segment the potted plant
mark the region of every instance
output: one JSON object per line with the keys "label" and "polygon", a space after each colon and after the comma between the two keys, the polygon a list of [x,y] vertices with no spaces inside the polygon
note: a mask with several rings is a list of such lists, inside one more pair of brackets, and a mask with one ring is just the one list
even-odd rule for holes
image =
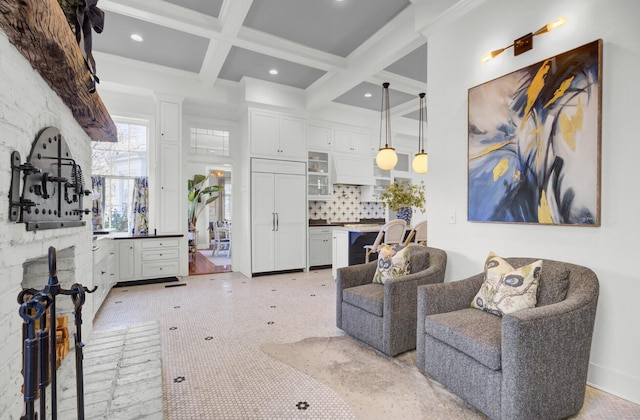
{"label": "potted plant", "polygon": [[209,186],[205,185],[208,176],[197,174],[192,178],[188,180],[188,199],[189,203],[188,208],[188,216],[189,230],[195,230],[199,214],[212,202],[218,198],[218,192],[223,188],[218,185]]}
{"label": "potted plant", "polygon": [[405,220],[409,225],[414,207],[424,213],[425,211],[425,186],[423,182],[419,184],[411,184],[405,180],[396,180],[387,187],[380,195],[380,200],[387,204],[390,209],[397,212],[397,218]]}

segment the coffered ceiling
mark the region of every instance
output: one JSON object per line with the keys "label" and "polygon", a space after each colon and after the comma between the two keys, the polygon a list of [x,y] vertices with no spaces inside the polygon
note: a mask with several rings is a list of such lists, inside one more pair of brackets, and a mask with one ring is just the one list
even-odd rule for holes
{"label": "coffered ceiling", "polygon": [[[372,110],[380,110],[381,83],[387,81],[391,83],[391,104],[397,113],[409,114],[417,108],[417,93],[426,91],[427,71],[427,40],[415,30],[415,0],[112,0],[100,0],[98,6],[105,11],[105,27],[103,33],[94,35],[93,48],[98,64],[98,74],[105,83],[135,84],[138,79],[132,76],[130,81],[116,69],[127,66],[147,69],[208,86],[241,84],[244,78],[258,79],[280,85],[285,89],[296,88],[303,92],[306,110],[319,109],[334,102]],[[112,63],[100,72],[101,60]],[[131,34],[138,34],[143,41],[132,41]],[[439,0],[452,5],[457,0]]]}

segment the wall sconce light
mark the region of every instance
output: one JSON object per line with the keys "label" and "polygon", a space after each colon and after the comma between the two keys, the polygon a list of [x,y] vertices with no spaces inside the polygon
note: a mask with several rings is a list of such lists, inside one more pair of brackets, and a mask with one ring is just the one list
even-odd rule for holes
{"label": "wall sconce light", "polygon": [[213,176],[217,178],[224,176],[225,172],[221,170],[213,170],[209,173]]}
{"label": "wall sconce light", "polygon": [[533,48],[533,37],[539,35],[546,33],[565,24],[567,20],[563,16],[545,25],[536,31],[525,35],[517,39],[509,46],[496,50],[494,50],[486,54],[481,57],[481,62],[486,63],[499,55],[507,49],[513,46],[514,50],[514,56],[517,56]]}
{"label": "wall sconce light", "polygon": [[428,169],[428,154],[424,150],[424,125],[426,121],[425,93],[419,93],[420,102],[419,121],[418,144],[418,152],[415,156],[413,160],[412,165],[414,171],[419,174],[423,174],[427,173]]}
{"label": "wall sconce light", "polygon": [[[383,88],[381,111],[380,136],[379,151],[376,157],[376,164],[383,170],[389,170],[394,168],[397,162],[398,158],[394,148],[391,145],[390,107],[389,102],[389,83],[386,82],[382,84]],[[384,125],[384,134],[385,144],[382,148],[383,130]]]}

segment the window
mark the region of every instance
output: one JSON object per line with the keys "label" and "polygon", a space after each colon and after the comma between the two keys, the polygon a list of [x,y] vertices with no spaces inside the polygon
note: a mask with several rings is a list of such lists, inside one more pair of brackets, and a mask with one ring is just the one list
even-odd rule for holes
{"label": "window", "polygon": [[133,203],[134,183],[137,178],[147,177],[147,159],[148,121],[126,119],[114,119],[118,133],[118,143],[102,142],[92,142],[92,177],[94,206],[94,229],[106,229],[118,231],[131,231],[131,214]]}
{"label": "window", "polygon": [[220,156],[229,156],[229,131],[207,129],[203,128],[198,128],[192,127],[190,130],[190,146],[196,154],[202,152],[213,154]]}

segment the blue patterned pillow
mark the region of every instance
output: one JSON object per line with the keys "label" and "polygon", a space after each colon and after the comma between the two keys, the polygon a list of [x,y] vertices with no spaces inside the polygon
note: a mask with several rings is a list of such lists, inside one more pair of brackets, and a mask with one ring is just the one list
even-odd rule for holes
{"label": "blue patterned pillow", "polygon": [[387,245],[382,245],[378,252],[378,257],[377,268],[373,278],[373,283],[385,284],[386,280],[399,277],[410,274],[409,247],[400,246],[398,247],[394,247]]}
{"label": "blue patterned pillow", "polygon": [[542,260],[536,261],[526,266],[515,269],[506,261],[493,253],[490,253],[485,263],[485,279],[480,289],[471,303],[471,307],[483,310],[499,316],[536,306],[537,298],[537,291],[540,279],[540,273],[542,265]]}

